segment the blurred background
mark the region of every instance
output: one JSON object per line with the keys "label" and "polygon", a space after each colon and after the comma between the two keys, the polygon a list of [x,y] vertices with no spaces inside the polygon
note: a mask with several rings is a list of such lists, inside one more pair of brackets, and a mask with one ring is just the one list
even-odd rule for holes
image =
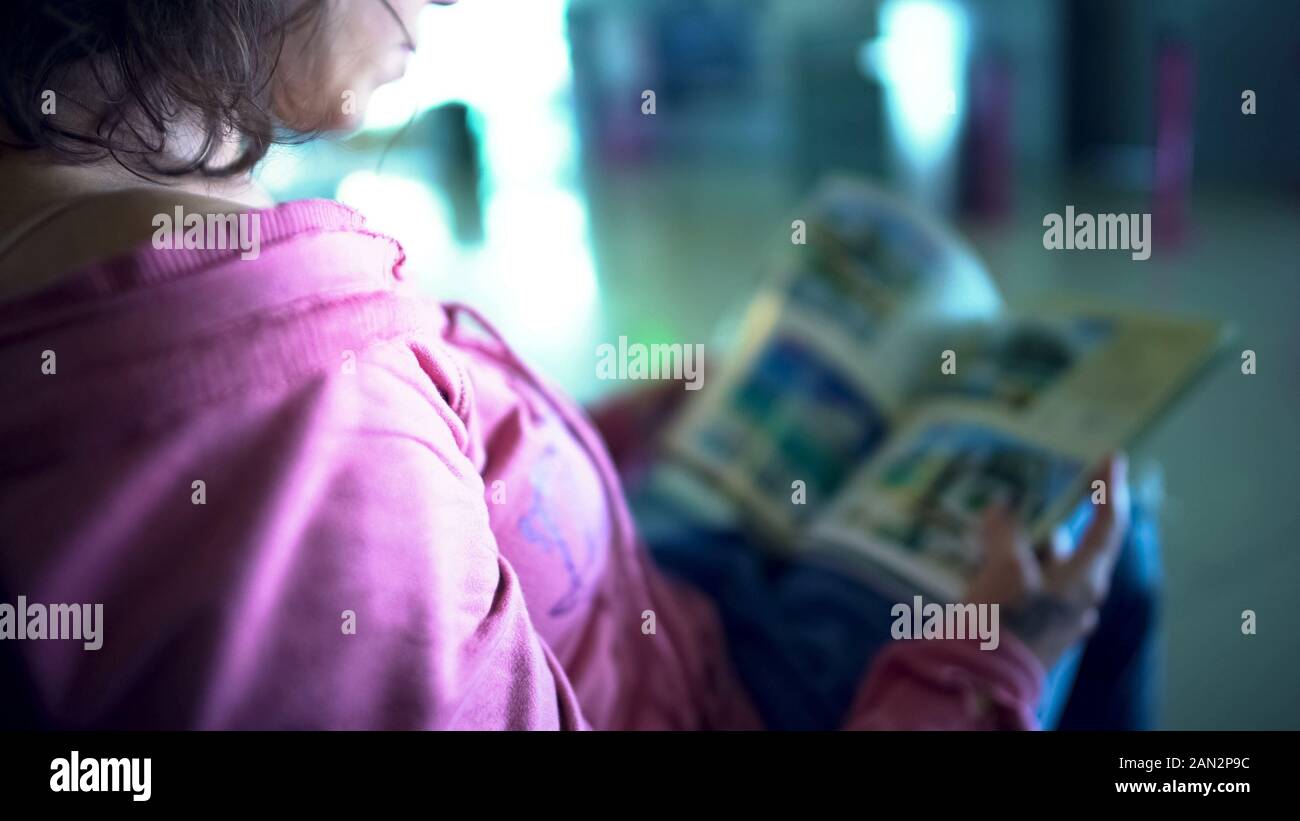
{"label": "blurred background", "polygon": [[[1259,375],[1241,376],[1234,355],[1134,450],[1134,462],[1159,465],[1164,487],[1166,695],[1162,725],[1169,728],[1300,728],[1300,505],[1296,503],[1300,407],[1300,180],[1300,3],[1276,0],[466,0],[457,6],[428,8],[421,20],[421,47],[406,78],[375,95],[360,134],[276,152],[261,170],[262,182],[280,198],[334,197],[356,207],[406,246],[410,276],[431,294],[477,305],[532,362],[586,402],[620,386],[595,379],[594,347],[623,335],[640,342],[709,342],[752,296],[789,239],[790,221],[822,175],[843,170],[875,179],[952,224],[972,242],[1011,305],[1051,292],[1230,320],[1239,334],[1233,347],[1257,351]],[[1044,252],[1042,219],[1070,205],[1083,212],[1152,212],[1157,244],[1149,262],[1133,262],[1127,253]],[[1241,635],[1241,612],[1257,612],[1258,634]],[[1242,113],[1245,91],[1254,91],[1255,114]]]}

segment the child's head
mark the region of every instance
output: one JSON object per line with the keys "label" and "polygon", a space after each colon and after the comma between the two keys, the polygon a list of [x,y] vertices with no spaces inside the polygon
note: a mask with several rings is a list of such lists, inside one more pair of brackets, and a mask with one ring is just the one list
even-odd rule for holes
{"label": "child's head", "polygon": [[400,76],[415,45],[416,17],[425,4],[451,5],[457,0],[4,0],[0,8],[0,140],[14,148],[40,151],[57,163],[118,162],[140,173],[225,175],[243,172],[262,157],[272,142],[321,131],[346,130],[356,125],[373,89]]}

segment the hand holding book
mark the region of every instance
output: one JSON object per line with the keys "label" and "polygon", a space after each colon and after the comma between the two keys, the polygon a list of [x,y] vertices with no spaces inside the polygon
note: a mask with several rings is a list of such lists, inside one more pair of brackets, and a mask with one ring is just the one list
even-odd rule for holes
{"label": "hand holding book", "polygon": [[1005,504],[997,504],[986,510],[981,523],[980,542],[985,553],[965,597],[972,603],[999,604],[1002,622],[1039,658],[1045,669],[1051,669],[1066,650],[1092,630],[1098,620],[1098,610],[1106,597],[1115,562],[1127,531],[1130,510],[1126,458],[1121,454],[1109,457],[1095,475],[1112,490],[1106,504],[1096,506],[1096,514],[1077,545],[1070,545],[1068,537],[1060,529],[1054,533],[1046,550],[1035,554],[1027,531]]}

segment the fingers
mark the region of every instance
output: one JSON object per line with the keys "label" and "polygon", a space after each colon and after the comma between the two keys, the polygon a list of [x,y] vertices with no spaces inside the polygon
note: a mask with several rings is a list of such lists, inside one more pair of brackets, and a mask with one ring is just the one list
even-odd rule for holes
{"label": "fingers", "polygon": [[979,531],[980,565],[966,592],[967,600],[975,603],[986,602],[1008,605],[1020,601],[1040,585],[1040,574],[1026,538],[1015,518],[1002,504],[995,504],[986,509],[982,515]]}
{"label": "fingers", "polygon": [[1061,567],[1060,581],[1070,587],[1080,587],[1085,598],[1098,603],[1104,598],[1109,585],[1110,574],[1128,528],[1131,502],[1127,479],[1127,461],[1123,454],[1115,454],[1108,458],[1093,478],[1106,482],[1105,504],[1094,504],[1094,515],[1075,552]]}
{"label": "fingers", "polygon": [[1041,570],[1035,557],[1027,534],[1014,514],[1003,504],[996,504],[986,511],[981,524],[983,545],[985,550],[985,561],[988,565],[1014,568],[1026,586],[1032,589],[1038,586]]}
{"label": "fingers", "polygon": [[1046,542],[1045,556],[1049,567],[1055,567],[1066,562],[1073,551],[1073,541],[1067,528],[1061,526],[1053,529]]}

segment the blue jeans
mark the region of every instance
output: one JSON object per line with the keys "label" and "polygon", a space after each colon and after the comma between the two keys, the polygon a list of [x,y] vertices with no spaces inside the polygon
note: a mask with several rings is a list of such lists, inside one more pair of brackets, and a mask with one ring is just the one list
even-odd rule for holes
{"label": "blue jeans", "polygon": [[[769,728],[812,731],[839,727],[872,659],[889,642],[894,600],[857,581],[821,568],[766,556],[739,531],[701,524],[666,497],[644,487],[631,492],[632,507],[658,566],[708,594],[719,608],[733,663]],[[1124,544],[1095,633],[1050,670],[1038,715],[1046,729],[1149,729],[1156,719],[1159,552],[1155,522],[1135,505],[1130,533]],[[1073,531],[1087,526],[1087,507],[1068,524]]]}

